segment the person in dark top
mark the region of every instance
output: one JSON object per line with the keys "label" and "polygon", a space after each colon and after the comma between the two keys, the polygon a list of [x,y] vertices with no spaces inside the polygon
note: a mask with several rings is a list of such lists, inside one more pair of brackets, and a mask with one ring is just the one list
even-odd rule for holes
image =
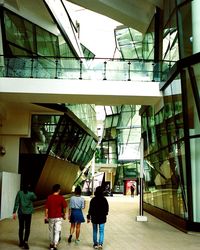
{"label": "person in dark top", "polygon": [[135,184],[133,182],[130,187],[131,191],[131,196],[134,197],[135,188]]}
{"label": "person in dark top", "polygon": [[25,249],[29,249],[28,241],[30,233],[31,222],[33,210],[34,210],[33,205],[33,201],[37,198],[34,192],[32,192],[29,184],[25,183],[23,186],[22,190],[18,191],[17,196],[16,194],[15,202],[13,210],[13,219],[16,219],[17,215],[16,213],[18,210],[19,228],[19,233],[18,231],[19,237],[19,247],[23,247]]}
{"label": "person in dark top", "polygon": [[[109,205],[106,198],[105,198],[103,194],[103,190],[101,186],[98,186],[95,191],[94,195],[95,195],[90,202],[89,207],[87,218],[87,222],[89,223],[91,219],[91,221],[93,225],[93,247],[96,249],[101,248],[103,247],[104,239],[104,229],[107,218],[107,217],[109,210]],[[98,237],[98,230],[99,232],[99,240]]]}

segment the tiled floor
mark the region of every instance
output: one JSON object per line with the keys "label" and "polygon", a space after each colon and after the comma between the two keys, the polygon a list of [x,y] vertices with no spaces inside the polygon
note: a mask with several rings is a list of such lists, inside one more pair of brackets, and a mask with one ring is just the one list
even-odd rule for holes
{"label": "tiled floor", "polygon": [[[125,196],[116,196],[112,197],[107,197],[110,206],[110,210],[107,222],[105,228],[105,236],[104,249],[107,250],[144,250],[195,250],[200,249],[200,234],[186,234],[163,222],[148,214],[144,214],[148,217],[148,222],[137,222],[136,217],[138,214],[138,197],[133,198]],[[49,242],[48,239],[48,226],[42,222],[44,221],[43,217],[44,213],[43,209],[37,209],[33,216],[30,239],[29,240],[30,249],[35,250],[39,250],[48,249]],[[73,240],[69,245],[66,238],[69,234],[69,229],[70,225],[68,221],[64,221],[62,231],[62,239],[58,250],[70,249],[79,250],[88,250],[92,249],[92,228],[91,224],[83,223],[81,229],[80,243],[77,246]],[[9,250],[20,249],[18,246],[18,221],[14,221],[11,219],[0,221],[0,250]],[[84,212],[87,215],[87,209],[90,197],[85,197],[87,202],[87,206]]]}

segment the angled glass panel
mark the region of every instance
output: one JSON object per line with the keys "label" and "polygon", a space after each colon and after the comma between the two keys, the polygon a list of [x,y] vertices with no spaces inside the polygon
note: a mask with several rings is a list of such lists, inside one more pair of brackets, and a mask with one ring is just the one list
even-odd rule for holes
{"label": "angled glass panel", "polygon": [[187,194],[186,183],[185,161],[184,148],[184,144],[179,145],[173,144],[174,148],[170,155],[166,149],[161,151],[157,154],[152,155],[146,160],[145,169],[145,180],[144,201],[154,206],[165,210],[171,213],[183,218],[187,218],[188,214],[187,205],[187,199],[186,192]]}
{"label": "angled glass panel", "polygon": [[126,28],[119,28],[115,30],[115,34],[118,46],[123,58],[128,59],[142,59],[142,43],[143,37],[142,33],[139,32],[131,28],[130,28],[124,27]]}
{"label": "angled glass panel", "polygon": [[155,35],[155,17],[154,17],[151,22],[147,31],[144,36],[144,38],[142,42],[142,58],[145,59],[154,59],[154,51]]}
{"label": "angled glass panel", "polygon": [[37,46],[37,53],[42,56],[53,56],[58,57],[60,56],[59,52],[58,41],[58,37],[41,28],[37,26],[36,27]]}
{"label": "angled glass panel", "polygon": [[[192,135],[200,134],[200,128],[199,115],[197,109],[193,91],[191,84],[191,81],[195,80],[190,78],[187,70],[186,84],[187,90],[187,100],[188,98],[187,105],[187,111],[188,119],[189,133],[192,137]],[[197,88],[200,89],[199,84],[199,64],[196,64],[194,67],[195,71],[195,75],[197,83]],[[200,92],[199,93],[200,95]]]}
{"label": "angled glass panel", "polygon": [[180,58],[184,58],[189,56],[200,51],[199,46],[198,36],[199,32],[199,28],[196,21],[199,15],[199,7],[200,9],[199,1],[191,1],[179,7],[178,11],[179,27],[179,31],[181,35],[180,38],[180,51],[181,53]]}
{"label": "angled glass panel", "polygon": [[27,51],[32,52],[34,53],[36,49],[34,42],[33,35],[34,37],[34,29],[33,24],[32,24],[24,19],[9,11],[4,10],[4,19],[6,36],[6,40],[12,43],[16,44],[16,46],[23,48]]}
{"label": "angled glass panel", "polygon": [[82,44],[81,45],[83,52],[84,56],[86,59],[87,60],[94,59],[95,55],[94,53],[93,53],[87,48]]}
{"label": "angled glass panel", "polygon": [[45,1],[49,8],[56,21],[66,40],[66,42],[70,42],[72,47],[74,48],[74,52],[80,57],[82,57],[84,56],[82,52],[81,46],[78,40],[78,36],[70,18],[69,19],[69,15],[67,12],[67,3],[62,2],[61,0],[53,1],[49,0],[45,0]]}
{"label": "angled glass panel", "polygon": [[110,106],[104,106],[105,111],[106,115],[110,115],[113,114],[112,109],[112,107]]}
{"label": "angled glass panel", "polygon": [[200,173],[199,168],[199,151],[200,143],[200,139],[199,137],[197,138],[190,139],[190,145],[191,157],[192,161],[191,162],[192,180],[192,186],[193,194],[192,192],[193,205],[193,209],[194,221],[196,222],[200,222],[200,213],[199,196],[198,192],[199,182]]}

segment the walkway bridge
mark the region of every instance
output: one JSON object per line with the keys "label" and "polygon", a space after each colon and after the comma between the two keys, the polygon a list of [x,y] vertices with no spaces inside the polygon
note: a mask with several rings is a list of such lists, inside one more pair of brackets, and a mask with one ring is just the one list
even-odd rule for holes
{"label": "walkway bridge", "polygon": [[139,105],[154,105],[163,97],[159,89],[159,84],[161,81],[161,74],[159,70],[162,67],[158,64],[154,64],[152,61],[134,60],[108,59],[97,58],[90,60],[69,58],[35,57],[31,58],[21,57],[16,58],[4,58],[4,64],[0,69],[0,100],[7,102],[19,102],[32,103],[79,103],[103,105],[138,104]]}

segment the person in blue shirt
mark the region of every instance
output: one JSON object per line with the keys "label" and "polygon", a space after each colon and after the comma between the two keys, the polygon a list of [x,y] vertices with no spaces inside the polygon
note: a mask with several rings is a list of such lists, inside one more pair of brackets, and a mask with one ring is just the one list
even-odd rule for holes
{"label": "person in blue shirt", "polygon": [[71,243],[73,234],[76,228],[76,236],[75,243],[78,243],[79,241],[80,231],[81,223],[85,222],[85,221],[82,210],[83,209],[85,208],[85,201],[83,197],[81,195],[81,190],[80,186],[77,186],[75,189],[75,194],[70,198],[69,205],[69,211],[68,218],[71,224],[70,229],[70,234],[68,240],[69,243]]}
{"label": "person in blue shirt", "polygon": [[31,191],[30,186],[29,184],[25,183],[23,186],[22,190],[18,191],[17,195],[16,196],[13,211],[13,219],[17,219],[17,215],[16,212],[18,212],[19,228],[19,233],[18,231],[19,239],[19,247],[23,247],[25,249],[29,249],[28,241],[30,233],[32,214],[34,210],[33,205],[33,201],[37,199],[35,193]]}

